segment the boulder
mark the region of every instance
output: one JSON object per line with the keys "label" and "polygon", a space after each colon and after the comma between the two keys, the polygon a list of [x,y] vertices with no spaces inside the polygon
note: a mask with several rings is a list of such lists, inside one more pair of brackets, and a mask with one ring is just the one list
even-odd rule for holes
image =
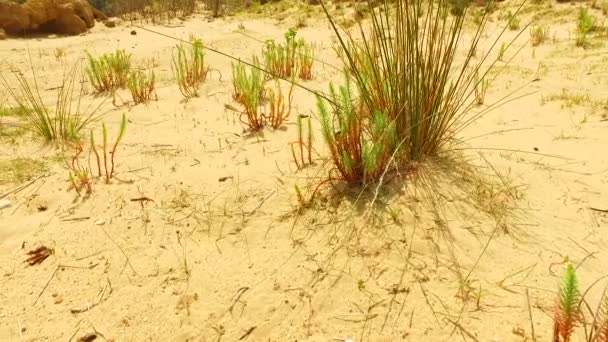
{"label": "boulder", "polygon": [[94,26],[96,20],[100,21],[107,19],[104,14],[90,5],[86,0],[29,0],[22,4],[6,0],[0,0],[0,28],[11,34],[19,34],[41,32],[76,35],[85,32]]}

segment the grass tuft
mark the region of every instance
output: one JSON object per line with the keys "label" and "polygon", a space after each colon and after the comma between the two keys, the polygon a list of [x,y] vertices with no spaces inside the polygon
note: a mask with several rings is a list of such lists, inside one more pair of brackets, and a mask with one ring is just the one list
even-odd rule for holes
{"label": "grass tuft", "polygon": [[137,104],[142,103],[146,103],[153,99],[153,96],[156,96],[155,89],[155,76],[154,71],[150,70],[147,74],[141,70],[130,72],[127,82],[127,85],[130,91],[133,101]]}
{"label": "grass tuft", "polygon": [[206,80],[209,69],[204,63],[204,56],[205,58],[203,41],[197,38],[191,37],[191,43],[187,49],[183,44],[177,45],[173,57],[173,72],[176,78],[180,91],[185,98],[198,97],[198,85]]}
{"label": "grass tuft", "polygon": [[27,128],[33,132],[36,136],[49,143],[77,142],[81,137],[81,133],[86,126],[97,119],[96,112],[99,107],[85,114],[80,111],[80,100],[84,94],[84,89],[81,85],[79,93],[75,95],[75,87],[78,63],[65,73],[58,91],[54,108],[50,109],[46,106],[40,94],[35,72],[30,58],[30,64],[32,72],[33,81],[28,80],[22,73],[15,73],[17,89],[16,91],[1,73],[0,76],[7,91],[18,105],[19,111],[27,121]]}
{"label": "grass tuft", "polygon": [[[492,4],[488,3],[478,19],[471,39],[465,43],[463,33],[469,11],[467,6],[457,6],[458,15],[448,15],[456,4],[450,0],[429,1],[413,0],[395,2],[390,9],[368,5],[370,14],[369,27],[359,23],[359,36],[338,29],[332,16],[322,2],[323,9],[339,42],[338,49],[346,66],[344,85],[338,86],[331,84],[329,90],[329,101],[318,96],[317,106],[320,114],[323,134],[334,165],[343,180],[351,184],[363,184],[378,181],[385,172],[398,169],[407,170],[426,159],[435,157],[454,143],[456,134],[482,114],[469,112],[477,104],[474,94],[496,62],[488,56],[508,27],[505,27],[484,55],[474,58],[480,40],[485,30]],[[465,48],[463,61],[456,60],[463,43]]]}
{"label": "grass tuft", "polygon": [[114,91],[122,87],[126,86],[131,64],[131,55],[126,53],[124,50],[117,50],[113,53],[105,54],[97,58],[96,58],[86,51],[88,62],[86,72],[92,85],[98,93],[109,92]]}

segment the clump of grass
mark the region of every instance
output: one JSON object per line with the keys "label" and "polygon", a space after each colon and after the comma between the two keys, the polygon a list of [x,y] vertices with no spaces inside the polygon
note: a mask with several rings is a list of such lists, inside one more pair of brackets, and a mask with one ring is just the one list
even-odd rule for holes
{"label": "clump of grass", "polygon": [[310,80],[313,78],[313,74],[312,70],[315,58],[314,50],[314,46],[305,42],[303,39],[299,42],[297,50],[298,56],[298,77],[303,80]]}
{"label": "clump of grass", "polygon": [[38,137],[49,143],[57,143],[74,142],[80,139],[82,130],[89,124],[97,119],[96,112],[99,106],[88,113],[81,112],[80,105],[80,100],[84,94],[84,89],[81,85],[79,93],[75,95],[75,82],[77,67],[76,64],[64,74],[61,85],[58,89],[54,108],[50,109],[45,105],[40,94],[35,72],[30,57],[30,65],[32,70],[33,82],[28,80],[22,73],[14,73],[18,90],[14,90],[12,86],[4,76],[0,74],[6,90],[17,104],[20,112],[24,114],[27,123],[26,127]]}
{"label": "clump of grass", "polygon": [[[232,96],[233,100],[242,104],[245,102],[245,96],[254,96],[260,99],[264,98],[265,92],[264,84],[265,82],[264,75],[259,66],[259,60],[254,55],[253,62],[254,67],[247,68],[246,64],[240,63],[232,63],[232,77],[233,91]],[[260,103],[259,99],[256,103]],[[249,73],[247,72],[249,68]]]}
{"label": "clump of grass", "polygon": [[[456,56],[464,39],[462,34],[468,12],[465,6],[457,16],[447,15],[454,4],[451,0],[428,1],[414,0],[409,2],[398,1],[390,8],[370,9],[371,20],[368,27],[361,27],[361,40],[357,42],[351,33],[339,30],[332,16],[322,2],[324,11],[339,41],[346,67],[344,84],[340,86],[330,85],[328,97],[318,96],[317,107],[320,115],[323,135],[330,152],[331,159],[339,175],[338,179],[356,185],[379,181],[385,173],[394,170],[410,170],[424,160],[437,157],[454,143],[456,134],[484,113],[468,113],[475,105],[474,91],[496,62],[489,57],[490,49],[477,60],[473,57],[486,26],[491,8],[487,7],[475,28],[472,38],[466,47],[464,61],[456,63]],[[482,60],[490,65],[482,70]]]}
{"label": "clump of grass", "polygon": [[281,127],[283,123],[287,120],[291,112],[291,106],[293,98],[293,84],[292,82],[286,100],[279,81],[277,79],[275,88],[267,88],[268,96],[268,103],[264,114],[265,124],[273,129],[277,129]]}
{"label": "clump of grass", "polygon": [[285,46],[272,40],[268,40],[265,45],[262,52],[265,64],[265,70],[269,71],[271,76],[286,78],[291,77],[296,65],[296,55],[297,49],[295,37],[297,32],[293,29],[290,29],[285,35]]}
{"label": "clump of grass", "polygon": [[86,71],[90,82],[97,92],[101,93],[113,91],[126,85],[131,65],[131,55],[122,50],[116,50],[114,53],[104,54],[98,58],[96,58],[86,51],[88,63]]}
{"label": "clump of grass", "polygon": [[537,46],[543,44],[549,37],[549,28],[545,26],[536,25],[530,28],[530,37],[531,45],[533,46]]}
{"label": "clump of grass", "polygon": [[313,44],[307,42],[303,39],[296,39],[297,31],[291,27],[285,34],[285,41],[283,45],[272,40],[268,40],[265,45],[262,52],[265,66],[265,70],[269,72],[270,76],[282,78],[290,78],[295,75],[305,80],[312,79],[312,67],[314,63],[314,48]]}
{"label": "clump of grass", "polygon": [[508,23],[509,30],[516,31],[520,29],[520,19],[509,11],[508,15],[507,13]]}
{"label": "clump of grass", "polygon": [[244,107],[240,118],[241,122],[247,126],[249,131],[255,132],[260,130],[265,127],[276,129],[280,128],[285,121],[289,116],[291,112],[291,105],[293,97],[293,83],[292,83],[286,100],[279,82],[277,79],[275,88],[265,88],[262,94],[267,94],[267,98],[262,98],[259,92],[252,92],[243,94],[239,103]]}
{"label": "clump of grass", "polygon": [[177,45],[175,51],[177,52],[173,56],[173,71],[181,93],[186,98],[198,96],[198,90],[199,84],[205,81],[209,70],[204,61],[204,56],[205,58],[203,41],[197,38],[191,37],[191,44],[188,50],[183,44]]}
{"label": "clump of grass", "polygon": [[584,7],[580,7],[578,16],[576,34],[576,38],[575,42],[576,46],[583,47],[589,47],[588,36],[594,29],[596,20],[594,16],[589,13],[588,9]]}
{"label": "clump of grass", "polygon": [[53,51],[56,61],[60,61],[66,56],[66,52],[65,48],[56,47]]}
{"label": "clump of grass", "polygon": [[146,73],[141,70],[130,72],[127,82],[127,85],[130,91],[133,101],[137,104],[142,103],[146,103],[153,99],[153,95],[156,96],[155,89],[155,75],[153,69]]}

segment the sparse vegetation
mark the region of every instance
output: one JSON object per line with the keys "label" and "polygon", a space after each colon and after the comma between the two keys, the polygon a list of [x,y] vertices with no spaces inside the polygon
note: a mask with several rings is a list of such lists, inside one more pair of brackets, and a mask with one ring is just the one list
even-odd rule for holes
{"label": "sparse vegetation", "polygon": [[543,44],[549,37],[549,28],[544,26],[537,25],[530,27],[530,41],[532,46],[534,47]]}
{"label": "sparse vegetation", "polygon": [[151,100],[152,100],[155,95],[155,75],[153,69],[146,73],[141,70],[130,72],[127,82],[128,87],[130,91],[133,101],[137,104],[142,103],[146,103]]}
{"label": "sparse vegetation", "polygon": [[22,73],[14,73],[18,88],[16,92],[4,75],[0,74],[5,88],[20,108],[18,112],[23,114],[28,124],[26,127],[38,137],[49,143],[75,142],[81,138],[81,132],[93,121],[97,118],[96,113],[97,107],[85,114],[81,111],[80,98],[84,95],[82,86],[77,96],[76,104],[74,104],[77,64],[63,75],[61,86],[58,90],[54,109],[49,109],[44,102],[39,91],[36,75],[32,68],[33,82],[28,80]]}
{"label": "sparse vegetation", "polygon": [[[233,100],[242,104],[247,101],[253,103],[261,103],[261,99],[263,99],[265,95],[264,83],[265,83],[264,75],[259,66],[260,65],[258,59],[254,55],[253,62],[254,67],[248,67],[242,63],[232,63],[232,77],[233,91],[232,96]],[[255,100],[246,99],[245,97],[255,97]]]}
{"label": "sparse vegetation", "polygon": [[88,52],[87,51],[88,64],[86,70],[90,83],[95,89],[99,93],[114,91],[127,85],[127,81],[131,65],[131,55],[122,50],[118,50],[113,53],[104,54],[97,59]]}
{"label": "sparse vegetation", "polygon": [[[100,158],[100,152],[98,147],[95,142],[93,131],[90,134],[90,147],[96,158],[98,175],[100,177],[105,176],[105,183],[109,183],[114,174],[115,166],[115,157],[117,148],[124,136],[126,130],[127,122],[126,115],[123,113],[118,133],[114,143],[111,147],[108,142],[108,132],[105,123],[102,126],[102,141],[103,143],[101,151],[102,158]],[[103,164],[101,163],[103,158]],[[74,170],[78,172],[78,169]],[[102,165],[103,167],[103,173],[102,170]]]}
{"label": "sparse vegetation", "polygon": [[180,91],[185,98],[194,97],[198,96],[198,89],[200,84],[206,80],[209,71],[208,66],[205,65],[203,40],[191,37],[191,44],[188,49],[184,44],[177,45],[174,51],[172,69],[176,79]]}
{"label": "sparse vegetation", "polygon": [[594,29],[596,20],[595,17],[591,15],[586,7],[580,7],[578,16],[576,34],[576,46],[583,47],[589,47],[588,36]]}
{"label": "sparse vegetation", "polygon": [[508,22],[508,26],[510,30],[515,31],[519,30],[520,28],[520,19],[515,15],[514,15],[509,11],[508,16],[507,14]]}
{"label": "sparse vegetation", "polygon": [[[293,160],[295,163],[298,169],[303,169],[307,165],[312,165],[312,143],[313,139],[312,122],[310,116],[298,115],[297,122],[298,140],[289,144]],[[304,127],[306,127],[306,135],[304,132]],[[307,122],[304,125],[303,121]]]}
{"label": "sparse vegetation", "polygon": [[0,185],[12,183],[20,184],[30,180],[35,176],[46,170],[46,164],[40,160],[29,158],[15,158],[8,160],[0,160]]}
{"label": "sparse vegetation", "polygon": [[[318,110],[320,114],[323,133],[334,165],[340,175],[340,179],[351,184],[364,184],[377,181],[391,168],[407,169],[422,160],[436,156],[452,142],[455,133],[474,119],[464,119],[466,113],[476,102],[470,103],[469,97],[486,75],[482,71],[478,80],[476,76],[482,66],[472,59],[488,18],[489,9],[485,10],[466,53],[467,58],[453,75],[451,71],[454,61],[454,52],[461,39],[460,31],[465,22],[466,10],[461,15],[451,16],[446,15],[452,6],[450,1],[441,1],[434,3],[416,1],[410,4],[396,2],[394,11],[371,11],[370,33],[363,35],[362,43],[357,43],[349,33],[343,33],[336,27],[333,18],[324,6],[325,11],[340,42],[343,55],[349,71],[344,75],[345,83],[338,87],[331,85],[329,100],[318,97]],[[421,74],[425,75],[424,80],[419,79]]]}

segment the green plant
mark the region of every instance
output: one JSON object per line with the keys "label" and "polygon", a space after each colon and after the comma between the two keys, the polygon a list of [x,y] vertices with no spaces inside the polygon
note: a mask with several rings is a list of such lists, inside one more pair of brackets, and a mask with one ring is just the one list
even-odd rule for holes
{"label": "green plant", "polygon": [[507,49],[507,47],[506,43],[503,42],[500,47],[498,56],[498,60],[500,61],[504,61],[504,55]]}
{"label": "green plant", "polygon": [[127,78],[131,67],[130,54],[128,54],[123,50],[117,50],[112,54],[104,54],[98,58],[93,57],[89,52],[86,52],[88,61],[88,65],[86,71],[90,82],[97,92],[101,93],[104,92],[113,91],[119,88],[124,87],[127,83]]}
{"label": "green plant", "polygon": [[485,78],[480,78],[478,72],[475,75],[475,101],[477,105],[483,105],[485,101],[485,97],[489,86],[489,81]]}
{"label": "green plant", "polygon": [[198,88],[200,83],[206,80],[209,69],[204,63],[204,46],[202,40],[191,37],[191,42],[190,49],[187,51],[184,45],[180,44],[176,46],[177,55],[173,54],[173,71],[175,76],[181,93],[186,97],[194,97],[198,96]]}
{"label": "green plant", "polygon": [[128,87],[130,91],[133,101],[137,104],[141,103],[145,103],[151,100],[155,94],[155,76],[154,71],[150,70],[147,74],[140,70],[130,73],[127,82]]}
{"label": "green plant", "polygon": [[456,63],[455,57],[463,42],[463,29],[468,11],[463,7],[461,15],[449,16],[453,1],[445,0],[434,1],[414,0],[407,2],[398,1],[391,5],[391,9],[383,8],[370,11],[369,27],[360,26],[361,40],[357,41],[351,33],[340,30],[326,7],[321,3],[340,44],[341,52],[346,65],[345,84],[336,88],[332,83],[327,98],[318,96],[317,106],[320,114],[323,136],[329,149],[331,158],[339,177],[332,177],[355,185],[379,181],[385,173],[397,169],[410,170],[425,159],[437,157],[454,143],[456,134],[481,115],[468,113],[475,105],[474,90],[495,64],[489,57],[490,49],[478,59],[472,59],[484,32],[490,11],[488,6],[474,29],[470,42],[466,47],[464,61]]}
{"label": "green plant", "polygon": [[74,104],[77,65],[75,65],[64,74],[57,94],[54,108],[50,109],[46,106],[40,94],[37,80],[31,60],[30,54],[30,64],[33,78],[33,82],[28,80],[22,73],[14,73],[17,83],[17,92],[1,73],[0,76],[6,89],[18,106],[19,112],[23,114],[27,122],[27,128],[48,143],[55,143],[74,142],[79,140],[81,132],[86,126],[97,119],[96,112],[99,107],[95,108],[88,113],[81,112],[80,105],[80,100],[85,93],[82,85],[77,96],[76,104]]}
{"label": "green plant", "polygon": [[68,170],[68,175],[70,183],[70,188],[69,186],[68,191],[73,188],[80,196],[84,190],[87,195],[93,193],[92,184],[93,184],[90,169],[80,164],[80,156],[84,150],[84,149],[81,143],[77,143],[74,147],[75,148],[75,152],[70,161],[66,163]]}
{"label": "green plant", "polygon": [[531,44],[532,46],[536,46],[540,45],[546,41],[548,39],[549,35],[549,31],[548,27],[540,26],[536,25],[530,28]]}
{"label": "green plant", "polygon": [[[302,169],[307,165],[312,165],[312,141],[313,139],[312,124],[310,116],[298,115],[297,121],[298,135],[298,140],[289,144],[292,156],[293,159],[298,169]],[[306,142],[304,139],[304,125],[302,121],[305,119],[307,132],[306,135]],[[296,144],[298,148],[294,147]]]}
{"label": "green plant", "polygon": [[297,50],[298,66],[298,77],[303,80],[312,80],[313,76],[312,70],[315,58],[314,55],[314,46],[311,44],[307,44],[304,40],[300,40]]}
{"label": "green plant", "polygon": [[[553,315],[554,326],[553,331],[553,342],[567,342],[571,341],[574,330],[581,325],[584,329],[586,342],[608,342],[608,288],[604,288],[597,307],[594,312],[585,297],[598,281],[595,282],[581,293],[579,288],[576,270],[572,264],[566,259],[566,268],[559,288]],[[584,307],[590,316],[585,315]]]}
{"label": "green plant", "polygon": [[[265,82],[263,73],[260,68],[258,59],[254,55],[253,62],[254,67],[249,67],[249,72],[248,74],[246,65],[240,62],[232,65],[232,80],[233,88],[232,99],[244,105],[245,96],[255,96],[260,99],[264,98],[265,92],[264,84]],[[257,103],[260,103],[258,99]]]}
{"label": "green plant", "polygon": [[588,13],[588,9],[584,7],[580,7],[578,17],[576,35],[576,40],[575,42],[576,46],[584,47],[588,47],[588,42],[587,38],[589,33],[593,31],[595,27],[595,17]]}
{"label": "green plant", "polygon": [[268,103],[266,107],[266,112],[264,115],[266,125],[274,129],[278,129],[290,115],[291,111],[293,96],[293,90],[294,86],[292,82],[291,84],[286,102],[281,86],[277,79],[275,89],[271,88],[267,89],[268,95]]}
{"label": "green plant", "polygon": [[508,15],[507,13],[508,23],[509,30],[516,31],[520,29],[520,19],[509,11]]}
{"label": "green plant", "polygon": [[296,56],[298,45],[301,41],[296,41],[295,36],[296,38],[297,31],[293,29],[289,29],[284,36],[285,40],[285,45],[279,44],[272,40],[268,40],[265,45],[262,52],[265,64],[265,69],[274,77],[286,78],[291,77],[296,66]]}
{"label": "green plant", "polygon": [[580,303],[580,296],[576,274],[572,264],[568,263],[560,288],[558,300],[554,313],[554,336],[553,340],[557,342],[569,342],[573,331],[581,320]]}
{"label": "green plant", "polygon": [[[109,152],[108,135],[106,125],[102,123],[102,133],[103,143],[102,147],[103,165],[104,169],[102,174],[102,164],[98,149],[95,142],[93,131],[90,134],[90,141],[91,151],[95,154],[98,168],[98,176],[101,177],[105,174],[105,180],[108,184],[114,175],[115,163],[115,157],[117,148],[125,134],[127,123],[126,115],[123,113],[117,137]],[[108,162],[110,162],[110,167],[108,170]]]}
{"label": "green plant", "polygon": [[241,94],[240,103],[244,106],[240,119],[243,124],[247,125],[249,130],[254,132],[260,130],[265,127],[270,127],[277,130],[289,116],[291,112],[291,108],[293,88],[292,82],[286,103],[279,81],[277,79],[276,84],[276,90],[269,88],[263,90],[263,94],[267,94],[267,103],[263,105],[264,99],[261,97],[259,92],[248,92]]}

